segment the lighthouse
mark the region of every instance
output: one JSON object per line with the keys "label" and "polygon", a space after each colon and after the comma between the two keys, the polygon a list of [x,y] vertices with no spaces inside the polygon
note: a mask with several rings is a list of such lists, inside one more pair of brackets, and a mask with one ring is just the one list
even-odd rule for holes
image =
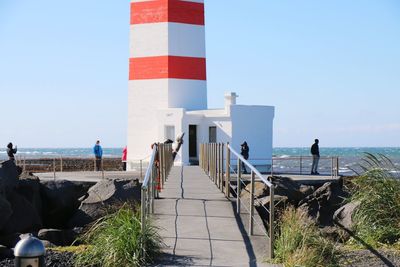
{"label": "lighthouse", "polygon": [[[236,94],[230,92],[225,96],[226,102],[224,109],[207,110],[206,54],[205,37],[204,0],[132,0],[130,6],[131,11],[130,26],[129,90],[128,97],[128,169],[132,169],[135,161],[145,159],[150,153],[150,147],[152,143],[170,139],[174,140],[177,135],[185,133],[184,144],[175,163],[185,165],[197,161],[199,142],[241,142],[240,138],[248,138],[247,142],[252,146],[252,141],[259,143],[263,142],[260,148],[267,157],[272,151],[272,122],[274,114],[274,108],[269,106],[250,106],[236,105]],[[241,127],[246,127],[256,119],[261,119],[262,126],[258,128],[259,133],[242,133]],[[244,118],[246,114],[250,115],[248,119]]]}

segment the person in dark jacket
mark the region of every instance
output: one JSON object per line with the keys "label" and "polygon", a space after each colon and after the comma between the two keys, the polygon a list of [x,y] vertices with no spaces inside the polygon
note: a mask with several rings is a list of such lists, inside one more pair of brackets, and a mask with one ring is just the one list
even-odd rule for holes
{"label": "person in dark jacket", "polygon": [[319,140],[317,139],[315,139],[315,143],[311,146],[311,152],[313,159],[311,170],[311,175],[318,175],[318,165],[320,157],[319,148]]}
{"label": "person in dark jacket", "polygon": [[93,150],[96,160],[96,170],[99,171],[101,170],[102,160],[103,151],[99,140],[97,140],[95,146],[94,145]]}
{"label": "person in dark jacket", "polygon": [[[244,141],[241,145],[241,154],[246,161],[249,157],[249,147],[246,141]],[[242,167],[244,175],[245,174],[247,173],[247,170],[245,165],[243,161],[242,163]]]}
{"label": "person in dark jacket", "polygon": [[16,145],[14,149],[13,146],[14,145],[10,142],[7,146],[7,154],[9,158],[9,160],[15,160],[15,156],[14,156],[17,152],[17,147]]}

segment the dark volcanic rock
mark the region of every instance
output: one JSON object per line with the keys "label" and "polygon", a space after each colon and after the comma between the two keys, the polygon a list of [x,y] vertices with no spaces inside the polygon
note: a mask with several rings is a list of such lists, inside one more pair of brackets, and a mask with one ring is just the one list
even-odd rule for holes
{"label": "dark volcanic rock", "polygon": [[20,179],[17,187],[15,190],[18,194],[22,196],[29,202],[30,202],[40,216],[42,216],[43,210],[42,198],[41,194],[42,186],[39,179]]}
{"label": "dark volcanic rock", "polygon": [[352,231],[354,227],[353,215],[361,203],[357,202],[350,202],[336,210],[334,214],[333,218],[335,222],[336,223],[345,228],[348,230]]}
{"label": "dark volcanic rock", "polygon": [[20,173],[20,169],[16,166],[14,161],[10,160],[3,162],[0,165],[0,191],[6,191],[13,188],[17,185],[18,181],[18,177]]}
{"label": "dark volcanic rock", "polygon": [[41,240],[46,240],[57,246],[67,246],[71,245],[82,231],[82,228],[76,228],[72,229],[63,230],[55,229],[41,229],[38,233],[38,238],[43,239]]}
{"label": "dark volcanic rock", "polygon": [[[274,185],[274,191],[275,195],[286,196],[289,203],[296,206],[305,196],[312,193],[312,187],[307,187],[301,186],[297,183],[287,177],[273,176],[272,178],[272,182]],[[269,187],[262,182],[255,182],[255,192],[254,194],[255,198],[263,198],[269,195]],[[251,188],[251,184],[248,184],[242,191],[240,197],[243,198],[249,198]]]}
{"label": "dark volcanic rock", "polygon": [[12,208],[10,203],[5,199],[3,195],[0,194],[0,230],[2,229],[12,215]]}
{"label": "dark volcanic rock", "polygon": [[22,239],[24,234],[16,233],[11,233],[13,234],[4,235],[0,236],[0,244],[9,248],[14,248],[17,243]]}
{"label": "dark volcanic rock", "polygon": [[76,212],[80,205],[80,201],[79,198],[86,194],[86,189],[84,185],[80,183],[76,183],[64,180],[56,180],[43,183],[44,187],[42,191],[43,207],[43,214],[44,226],[52,228],[64,228],[66,223],[72,215]]}
{"label": "dark volcanic rock", "polygon": [[[49,249],[50,250],[46,250],[46,266],[49,267],[71,267],[75,266],[74,263],[74,259],[75,257],[73,253],[69,252],[60,252]],[[14,260],[13,258],[9,258],[0,261],[0,266],[3,267],[14,267]]]}
{"label": "dark volcanic rock", "polygon": [[18,193],[14,191],[13,193],[9,192],[8,201],[10,202],[12,210],[12,214],[3,227],[1,231],[2,234],[23,233],[28,232],[32,232],[38,230],[42,227],[42,221],[40,216],[36,210],[31,203]]}
{"label": "dark volcanic rock", "polygon": [[5,246],[0,245],[0,260],[6,259],[8,258],[12,258],[14,254],[13,255],[13,250]]}
{"label": "dark volcanic rock", "polygon": [[105,215],[107,211],[107,209],[116,204],[123,202],[139,202],[141,194],[141,186],[138,180],[129,180],[115,179],[116,180],[106,179],[99,182],[89,189],[87,198],[82,201],[81,205],[67,225],[71,228],[76,226],[81,227]]}
{"label": "dark volcanic rock", "polygon": [[300,190],[300,185],[289,178],[287,177],[278,177],[276,176],[272,178],[272,182],[275,186],[275,194],[278,195],[285,196],[287,197],[289,202],[294,205],[297,206],[297,205],[305,196]]}
{"label": "dark volcanic rock", "polygon": [[301,200],[299,204],[300,208],[306,210],[309,215],[313,218],[321,225],[328,225],[332,224],[334,211],[338,209],[343,201],[347,196],[347,195],[341,188],[340,184],[336,183],[328,182],[319,188],[312,194]]}
{"label": "dark volcanic rock", "polygon": [[[269,190],[268,186],[261,182],[256,181],[254,184],[254,197],[256,198],[260,198],[269,195]],[[251,184],[250,182],[246,187],[241,189],[241,192],[240,197],[243,198],[250,198]]]}
{"label": "dark volcanic rock", "polygon": [[[270,200],[270,196],[267,196],[262,198],[255,200],[255,208],[260,216],[265,226],[269,225],[269,220]],[[274,214],[279,213],[285,209],[285,208],[288,204],[288,199],[286,196],[274,195],[274,198],[275,210]]]}

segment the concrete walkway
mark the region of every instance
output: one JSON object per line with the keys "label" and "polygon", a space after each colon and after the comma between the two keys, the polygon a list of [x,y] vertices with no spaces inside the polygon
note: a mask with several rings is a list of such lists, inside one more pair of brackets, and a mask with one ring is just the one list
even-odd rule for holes
{"label": "concrete walkway", "polygon": [[261,259],[257,260],[250,240],[246,236],[243,226],[234,213],[232,205],[210,180],[198,166],[187,166],[185,167],[173,167],[165,187],[155,205],[155,221],[161,229],[161,235],[165,244],[164,255],[156,266],[270,266],[261,263]]}

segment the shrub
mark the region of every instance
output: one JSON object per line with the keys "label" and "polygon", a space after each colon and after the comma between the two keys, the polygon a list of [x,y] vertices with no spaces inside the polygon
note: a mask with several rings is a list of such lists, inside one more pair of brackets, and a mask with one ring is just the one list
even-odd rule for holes
{"label": "shrub", "polygon": [[321,266],[336,266],[336,261],[337,251],[333,243],[321,236],[319,229],[311,220],[308,216],[306,212],[300,209],[297,210],[292,207],[288,207],[283,213],[279,223],[279,235],[275,242],[275,261],[284,264],[285,267],[304,266],[316,267]]}
{"label": "shrub", "polygon": [[[127,205],[125,205],[114,213],[106,216],[95,223],[84,236],[83,239],[88,245],[85,250],[77,255],[76,262],[76,266],[100,266],[104,267],[119,266],[142,266],[154,260],[156,256],[160,253],[162,241],[158,233],[158,228],[154,226],[151,221],[146,220],[145,230],[143,233],[141,229],[140,211],[135,212]],[[142,254],[142,239],[146,246],[146,250]]]}
{"label": "shrub", "polygon": [[391,171],[396,169],[389,159],[382,155],[375,156],[367,153],[360,168],[365,172],[353,180],[355,186],[353,190],[352,200],[359,201],[360,205],[353,217],[355,224],[355,229],[356,235],[363,239],[367,243],[374,245],[381,243],[388,244],[394,244],[400,240],[400,179],[395,177]]}

